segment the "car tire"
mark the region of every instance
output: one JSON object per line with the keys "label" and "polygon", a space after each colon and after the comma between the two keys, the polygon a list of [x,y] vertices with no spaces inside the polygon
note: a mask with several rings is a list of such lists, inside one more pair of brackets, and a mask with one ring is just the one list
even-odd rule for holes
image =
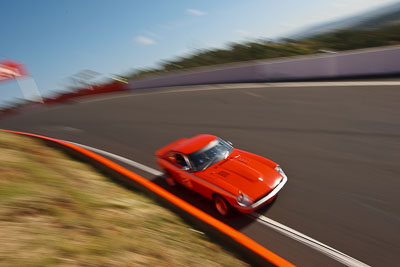
{"label": "car tire", "polygon": [[217,211],[221,216],[228,217],[233,214],[234,210],[232,206],[221,196],[217,194],[216,193],[213,197],[214,204]]}

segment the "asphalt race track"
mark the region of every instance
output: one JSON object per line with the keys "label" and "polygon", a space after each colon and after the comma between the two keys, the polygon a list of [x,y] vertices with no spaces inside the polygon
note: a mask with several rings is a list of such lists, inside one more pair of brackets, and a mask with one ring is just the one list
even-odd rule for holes
{"label": "asphalt race track", "polygon": [[[265,216],[315,239],[371,266],[395,266],[400,260],[400,92],[400,85],[382,86],[325,86],[322,82],[321,86],[299,87],[268,86],[257,88],[244,88],[208,90],[206,86],[172,90],[146,90],[112,96],[107,99],[88,99],[80,102],[66,104],[0,119],[0,128],[30,132],[79,143],[107,151],[156,169],[154,150],[178,138],[203,133],[211,133],[231,141],[237,147],[269,158],[280,164],[288,176],[289,181],[273,204],[258,211]],[[279,233],[256,220],[239,214],[236,218],[224,221],[284,258],[299,266],[342,266],[339,262],[301,243]],[[182,188],[171,189],[171,191],[220,219],[213,210],[212,203]],[[135,172],[168,188],[160,178],[127,165]]]}

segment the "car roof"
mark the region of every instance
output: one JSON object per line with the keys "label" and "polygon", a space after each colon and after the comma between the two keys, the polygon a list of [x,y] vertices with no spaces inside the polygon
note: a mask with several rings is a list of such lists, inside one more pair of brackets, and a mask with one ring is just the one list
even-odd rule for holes
{"label": "car roof", "polygon": [[184,141],[178,144],[172,149],[175,151],[185,154],[189,154],[199,150],[207,145],[211,142],[217,139],[217,137],[213,135],[205,134],[199,134]]}

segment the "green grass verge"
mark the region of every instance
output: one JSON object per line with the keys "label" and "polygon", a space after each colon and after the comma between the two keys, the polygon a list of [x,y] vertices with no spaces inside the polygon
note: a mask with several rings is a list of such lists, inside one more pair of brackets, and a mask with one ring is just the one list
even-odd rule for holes
{"label": "green grass verge", "polygon": [[209,240],[206,236],[194,231],[179,217],[169,210],[161,207],[144,195],[119,186],[86,164],[73,160],[61,152],[45,146],[41,141],[0,131],[0,265],[7,266],[141,266],[242,266],[247,265],[230,252]]}

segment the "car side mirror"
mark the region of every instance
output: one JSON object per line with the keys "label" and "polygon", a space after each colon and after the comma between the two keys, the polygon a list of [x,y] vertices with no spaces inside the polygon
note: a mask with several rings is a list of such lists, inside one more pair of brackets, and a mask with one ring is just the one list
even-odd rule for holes
{"label": "car side mirror", "polygon": [[227,141],[227,143],[231,146],[233,146],[233,143],[231,141]]}
{"label": "car side mirror", "polygon": [[187,166],[184,166],[180,169],[184,171],[188,171],[191,169]]}

